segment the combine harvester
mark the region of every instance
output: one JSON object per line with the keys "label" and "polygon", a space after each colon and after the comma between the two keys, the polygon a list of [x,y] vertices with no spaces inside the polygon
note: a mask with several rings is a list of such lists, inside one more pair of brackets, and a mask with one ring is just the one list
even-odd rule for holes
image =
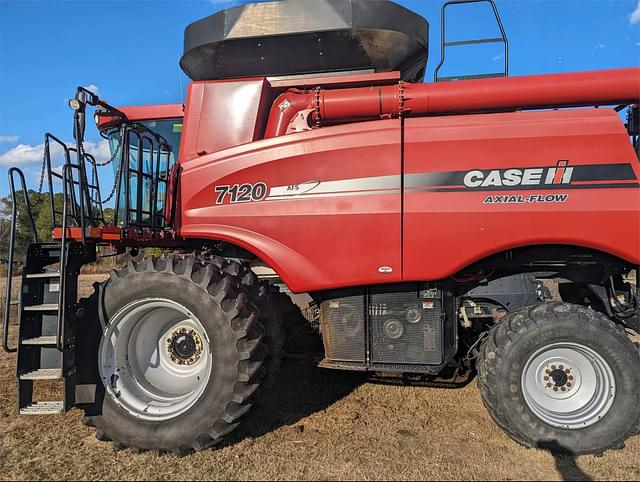
{"label": "combine harvester", "polygon": [[[259,274],[272,270],[292,293],[308,293],[320,308],[325,368],[396,374],[409,381],[455,380],[476,375],[484,403],[495,421],[519,444],[575,454],[598,453],[621,446],[640,429],[640,356],[630,336],[640,329],[638,279],[640,256],[639,68],[508,78],[508,40],[491,0],[501,34],[498,38],[449,41],[442,35],[442,52],[460,45],[493,42],[505,48],[503,71],[488,75],[441,77],[438,65],[435,82],[423,83],[427,54],[428,23],[421,17],[387,0],[289,0],[245,5],[223,11],[187,26],[181,67],[191,78],[185,104],[114,108],[81,87],[72,101],[76,146],[61,146],[67,156],[61,176],[52,168],[48,147],[59,140],[47,133],[44,167],[49,194],[61,191],[62,209],[51,202],[53,241],[38,241],[34,223],[22,275],[17,347],[9,346],[10,271],[4,320],[4,350],[17,352],[18,407],[21,414],[50,414],[80,407],[100,440],[111,440],[118,447],[187,453],[213,446],[234,430],[278,368],[282,354],[282,314],[292,302]],[[94,261],[104,245],[120,253],[158,246],[175,254],[145,258],[112,272],[89,299],[77,300],[79,267]],[[105,223],[95,161],[83,148],[87,109],[94,108],[97,127],[113,147],[115,219]],[[35,384],[60,379],[65,391],[61,401],[36,400]],[[20,171],[12,167],[9,178],[14,199],[27,193]],[[13,264],[17,215],[14,211],[10,256]]]}

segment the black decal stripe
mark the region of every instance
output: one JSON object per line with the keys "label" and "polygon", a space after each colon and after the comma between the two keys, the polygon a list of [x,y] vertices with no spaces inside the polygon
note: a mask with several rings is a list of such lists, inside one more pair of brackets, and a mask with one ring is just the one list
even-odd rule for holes
{"label": "black decal stripe", "polygon": [[[636,180],[637,178],[630,164],[608,164],[574,165],[569,164],[566,168],[573,168],[571,181],[621,181]],[[423,173],[417,173],[405,174],[404,179],[406,188],[425,186],[458,186],[464,184],[464,176],[475,168],[463,171]],[[486,177],[492,170],[499,170],[502,174],[509,169],[516,169],[523,171],[526,169],[542,169],[547,170],[558,166],[533,166],[531,167],[519,167],[515,168],[501,167],[497,167],[493,169],[477,169]],[[544,182],[544,174],[542,179]]]}
{"label": "black decal stripe", "polygon": [[536,191],[559,190],[586,189],[602,189],[631,188],[639,188],[640,184],[636,183],[605,183],[601,184],[587,184],[573,185],[567,184],[545,185],[530,185],[522,186],[500,187],[493,186],[473,188],[461,187],[448,187],[420,188],[412,190],[406,194],[425,192],[485,192],[508,191]]}
{"label": "black decal stripe", "polygon": [[598,164],[594,165],[581,165],[573,166],[569,165],[568,167],[575,167],[572,176],[572,181],[602,181],[625,180],[635,180],[637,179],[633,170],[630,164]]}
{"label": "black decal stripe", "polygon": [[[464,177],[470,171],[430,172],[405,174],[402,178],[398,175],[376,176],[361,178],[326,181],[306,181],[294,186],[295,190],[290,190],[288,185],[272,187],[266,200],[276,200],[364,195],[396,194],[403,192],[407,194],[422,192],[475,192],[530,191],[551,191],[575,189],[615,189],[640,187],[631,164],[608,164],[570,165],[564,168],[572,168],[571,184],[533,184],[510,186],[492,186],[464,187]],[[501,167],[494,169],[477,169],[486,176],[493,170],[499,170],[502,174],[510,168]],[[545,171],[558,166],[547,166],[543,167],[525,167],[511,168],[523,171],[527,169],[541,169]],[[541,179],[543,182],[547,175],[543,173]]]}

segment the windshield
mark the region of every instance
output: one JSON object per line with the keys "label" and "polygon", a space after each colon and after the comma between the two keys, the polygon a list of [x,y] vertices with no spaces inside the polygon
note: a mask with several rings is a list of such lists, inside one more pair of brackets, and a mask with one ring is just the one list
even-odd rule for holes
{"label": "windshield", "polygon": [[[178,154],[182,128],[182,118],[172,118],[159,120],[137,121],[126,128],[128,168],[122,175],[127,181],[120,183],[117,211],[117,224],[122,227],[134,224],[158,226],[163,216],[170,168],[175,164]],[[115,128],[107,133],[111,156],[119,149],[120,139],[120,128]],[[114,174],[116,177],[121,163],[113,162]],[[120,152],[115,158],[120,159]]]}

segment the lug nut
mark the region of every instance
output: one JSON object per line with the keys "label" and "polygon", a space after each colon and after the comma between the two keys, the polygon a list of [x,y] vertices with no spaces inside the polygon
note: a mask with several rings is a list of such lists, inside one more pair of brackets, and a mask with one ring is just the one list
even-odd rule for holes
{"label": "lug nut", "polygon": [[557,369],[556,368],[556,365],[552,365],[551,368],[553,370]]}
{"label": "lug nut", "polygon": [[558,387],[556,386],[555,386],[552,388],[554,389],[552,390],[557,392],[558,391]]}
{"label": "lug nut", "polygon": [[565,369],[564,368],[564,366],[563,365],[559,365],[558,369],[559,368],[561,370]]}
{"label": "lug nut", "polygon": [[569,380],[573,380],[575,378],[573,376],[569,376],[568,378]]}
{"label": "lug nut", "polygon": [[549,377],[548,376],[544,376],[544,380],[547,381],[549,380]]}
{"label": "lug nut", "polygon": [[566,391],[566,389],[563,385],[563,387],[561,387],[561,391],[564,391],[562,392]]}
{"label": "lug nut", "polygon": [[571,370],[567,368],[565,371],[566,373],[570,373],[571,371]]}
{"label": "lug nut", "polygon": [[569,381],[567,384],[567,387],[571,387],[572,385]]}
{"label": "lug nut", "polygon": [[547,383],[546,387],[547,386],[549,388],[553,387],[552,386],[552,384],[551,383]]}

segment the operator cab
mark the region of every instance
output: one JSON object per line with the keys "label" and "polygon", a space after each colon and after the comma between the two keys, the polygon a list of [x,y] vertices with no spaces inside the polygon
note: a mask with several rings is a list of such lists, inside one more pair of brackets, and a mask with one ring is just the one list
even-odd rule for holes
{"label": "operator cab", "polygon": [[[169,213],[166,204],[171,172],[179,153],[183,118],[181,105],[170,104],[165,106],[127,107],[118,109],[126,115],[126,119],[96,115],[96,124],[102,136],[108,140],[111,155],[113,159],[121,159],[121,163],[113,162],[114,188],[110,195],[115,197],[114,226],[132,226],[162,228],[166,226]],[[123,146],[127,146],[122,157],[119,156]],[[120,182],[123,177],[129,182]],[[120,186],[117,192],[115,186]]]}

